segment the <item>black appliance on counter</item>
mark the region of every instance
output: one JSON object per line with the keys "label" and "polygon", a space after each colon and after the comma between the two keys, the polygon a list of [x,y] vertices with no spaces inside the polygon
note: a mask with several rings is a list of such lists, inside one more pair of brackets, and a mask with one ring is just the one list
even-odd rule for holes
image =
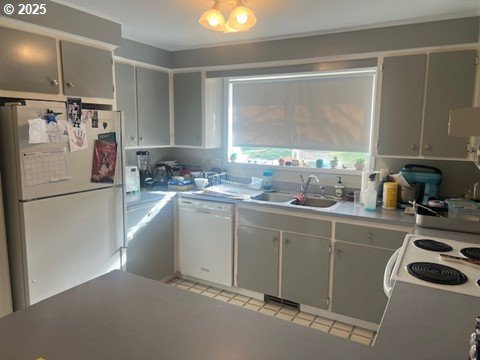
{"label": "black appliance on counter", "polygon": [[151,172],[151,168],[150,161],[149,152],[144,150],[140,150],[136,152],[140,178],[140,184],[141,188],[146,188],[150,187],[154,185],[154,179]]}
{"label": "black appliance on counter", "polygon": [[162,162],[157,162],[155,165],[154,177],[154,181],[156,186],[164,187],[168,186],[168,182],[173,176],[173,171],[172,167]]}

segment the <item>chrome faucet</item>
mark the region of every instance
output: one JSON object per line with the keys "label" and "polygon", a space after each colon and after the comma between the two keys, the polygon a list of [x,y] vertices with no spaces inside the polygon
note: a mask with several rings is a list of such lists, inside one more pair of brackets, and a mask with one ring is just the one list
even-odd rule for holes
{"label": "chrome faucet", "polygon": [[310,175],[306,181],[303,175],[299,175],[301,180],[300,181],[300,194],[304,196],[306,196],[307,191],[311,181],[313,180],[317,183],[319,183],[319,182],[318,178],[314,175]]}

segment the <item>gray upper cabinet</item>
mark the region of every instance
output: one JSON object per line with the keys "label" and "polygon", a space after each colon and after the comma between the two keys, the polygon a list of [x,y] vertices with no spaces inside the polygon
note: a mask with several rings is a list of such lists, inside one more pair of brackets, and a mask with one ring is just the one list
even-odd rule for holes
{"label": "gray upper cabinet", "polygon": [[336,242],[334,246],[334,257],[332,295],[332,311],[336,313],[379,324],[387,302],[387,298],[383,291],[383,275],[386,264],[394,251],[387,249],[376,248],[348,243]]}
{"label": "gray upper cabinet", "polygon": [[329,260],[330,256],[329,250],[330,246],[330,240],[295,234],[286,232],[282,234],[282,278],[281,297],[285,299],[323,309],[328,309]]}
{"label": "gray upper cabinet", "polygon": [[203,77],[201,72],[193,72],[191,73],[177,73],[173,75],[174,101],[175,146],[202,146],[203,140],[203,85]]}
{"label": "gray upper cabinet", "polygon": [[278,292],[279,250],[279,237],[280,235],[278,231],[252,227],[244,226],[238,226],[237,232],[238,246],[237,275],[237,284],[239,287],[256,291],[266,294],[277,296]]}
{"label": "gray upper cabinet", "polygon": [[380,120],[379,134],[377,146],[378,155],[397,155],[412,156],[419,155],[421,142],[420,140],[423,111],[424,89],[427,57],[424,53],[417,55],[386,57],[383,63]]}
{"label": "gray upper cabinet", "polygon": [[170,140],[169,89],[169,73],[144,68],[136,67],[137,93],[137,108],[138,130],[138,145],[143,146],[170,146]]}
{"label": "gray upper cabinet", "polygon": [[475,67],[475,59],[478,53],[474,50],[466,50],[464,51],[430,53],[429,60],[424,125],[423,156],[466,158],[468,138],[448,136],[449,113],[451,109],[472,107],[474,91]]}
{"label": "gray upper cabinet", "polygon": [[413,157],[417,156],[447,158],[467,159],[467,146],[469,139],[465,137],[448,136],[449,111],[457,108],[472,107],[474,92],[476,50],[461,50],[463,51],[433,52],[428,55],[424,54],[389,57],[384,58],[379,129],[377,143],[377,154],[385,156],[398,156]]}
{"label": "gray upper cabinet", "polygon": [[125,146],[137,146],[137,128],[136,103],[135,69],[132,65],[116,62],[115,67],[116,96],[117,110],[124,111],[125,137]]}
{"label": "gray upper cabinet", "polygon": [[56,39],[16,30],[4,28],[0,28],[0,89],[4,90],[52,94],[59,94],[59,84]]}
{"label": "gray upper cabinet", "polygon": [[61,52],[63,75],[64,91],[65,95],[98,98],[113,99],[113,66],[112,54],[110,51],[91,47],[65,41],[61,41]]}

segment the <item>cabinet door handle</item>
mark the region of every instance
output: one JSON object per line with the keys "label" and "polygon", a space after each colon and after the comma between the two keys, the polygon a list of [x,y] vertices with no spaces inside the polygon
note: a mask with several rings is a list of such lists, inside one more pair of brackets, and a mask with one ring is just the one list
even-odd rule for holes
{"label": "cabinet door handle", "polygon": [[53,86],[57,86],[58,84],[58,80],[54,79],[50,81],[50,85]]}
{"label": "cabinet door handle", "polygon": [[411,144],[410,147],[411,150],[416,150],[416,145],[415,144]]}
{"label": "cabinet door handle", "polygon": [[335,252],[335,254],[340,255],[344,254],[343,253],[343,251],[339,249],[336,249]]}
{"label": "cabinet door handle", "polygon": [[288,239],[284,239],[283,243],[284,241],[284,245],[286,245],[290,243],[290,240]]}
{"label": "cabinet door handle", "polygon": [[131,135],[130,140],[136,140],[136,139],[133,135],[132,137]]}
{"label": "cabinet door handle", "polygon": [[67,82],[67,85],[66,83],[67,87],[71,88],[75,87],[74,86],[73,82]]}
{"label": "cabinet door handle", "polygon": [[143,137],[140,137],[139,140],[142,141],[144,140]]}
{"label": "cabinet door handle", "polygon": [[366,238],[370,240],[374,239],[373,238],[373,234],[370,232],[369,231],[366,235]]}
{"label": "cabinet door handle", "polygon": [[429,145],[425,145],[425,150],[430,151],[431,150],[431,146]]}

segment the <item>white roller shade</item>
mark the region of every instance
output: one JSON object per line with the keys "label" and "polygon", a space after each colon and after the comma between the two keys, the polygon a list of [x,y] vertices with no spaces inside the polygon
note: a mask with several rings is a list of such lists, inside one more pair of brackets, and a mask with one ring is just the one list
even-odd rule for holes
{"label": "white roller shade", "polygon": [[375,72],[371,70],[358,72],[321,74],[286,77],[270,77],[250,79],[230,79],[231,93],[231,114],[233,141],[233,146],[244,147],[266,147],[339,151],[368,152],[369,148],[372,108],[372,100]]}

